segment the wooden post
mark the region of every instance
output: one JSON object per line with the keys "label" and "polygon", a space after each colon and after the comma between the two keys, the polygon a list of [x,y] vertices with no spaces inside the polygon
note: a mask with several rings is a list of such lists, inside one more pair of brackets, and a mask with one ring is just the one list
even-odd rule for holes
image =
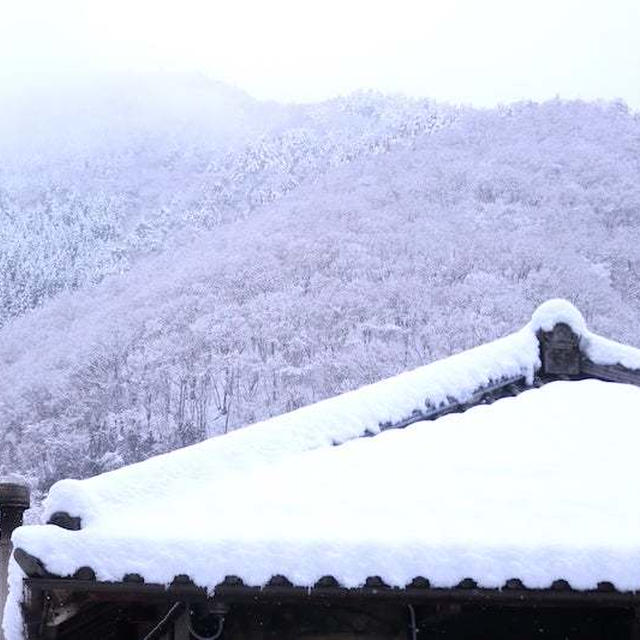
{"label": "wooden post", "polygon": [[189,623],[189,608],[187,607],[184,613],[175,621],[172,635],[168,637],[175,639],[176,640],[190,640]]}
{"label": "wooden post", "polygon": [[640,608],[634,606],[631,622],[630,636],[630,640],[640,640]]}
{"label": "wooden post", "polygon": [[28,487],[20,484],[10,483],[0,483],[0,640],[4,640],[4,634],[2,630],[2,620],[8,592],[7,576],[9,560],[12,552],[11,537],[14,530],[23,523],[23,511],[30,507],[30,495]]}

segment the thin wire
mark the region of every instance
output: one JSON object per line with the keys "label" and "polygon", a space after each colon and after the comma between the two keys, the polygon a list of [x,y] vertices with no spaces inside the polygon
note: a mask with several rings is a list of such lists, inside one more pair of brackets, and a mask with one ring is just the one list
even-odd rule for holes
{"label": "thin wire", "polygon": [[143,640],[153,640],[155,634],[162,629],[166,623],[170,620],[178,609],[184,607],[184,603],[178,602],[173,605],[165,615],[151,631],[145,636]]}

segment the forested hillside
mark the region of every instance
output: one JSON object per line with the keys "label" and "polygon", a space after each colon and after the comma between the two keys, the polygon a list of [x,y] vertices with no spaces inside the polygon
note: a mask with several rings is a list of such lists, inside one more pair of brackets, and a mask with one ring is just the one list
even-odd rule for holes
{"label": "forested hillside", "polygon": [[[561,295],[577,303],[594,330],[640,346],[640,118],[621,105],[555,101],[486,110],[441,107],[425,101],[362,94],[317,105],[268,109],[254,140],[230,140],[204,149],[177,145],[174,155],[156,155],[156,147],[146,146],[140,162],[112,147],[76,176],[71,171],[60,184],[48,181],[43,201],[33,185],[2,183],[2,328],[0,332],[0,473],[21,472],[42,490],[62,476],[86,476],[205,438],[405,370],[520,327],[540,300]],[[111,175],[100,190],[92,165]]]}
{"label": "forested hillside", "polygon": [[57,87],[55,93],[30,90],[5,98],[2,109],[0,163],[0,324],[62,291],[98,283],[105,275],[123,273],[142,255],[158,251],[191,234],[248,216],[255,208],[276,199],[331,168],[367,154],[379,153],[450,123],[456,111],[423,101],[365,93],[317,105],[288,107],[270,103],[258,103],[235,89],[195,76],[145,77],[108,77],[106,82]]}

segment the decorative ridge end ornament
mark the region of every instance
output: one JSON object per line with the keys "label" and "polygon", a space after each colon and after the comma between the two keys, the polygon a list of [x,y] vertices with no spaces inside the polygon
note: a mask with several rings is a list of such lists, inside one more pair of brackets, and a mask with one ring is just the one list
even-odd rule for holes
{"label": "decorative ridge end ornament", "polygon": [[540,330],[537,334],[540,345],[540,355],[543,374],[555,376],[579,376],[581,372],[580,336],[566,323],[559,322],[549,331]]}
{"label": "decorative ridge end ornament", "polygon": [[4,640],[4,635],[2,631],[2,619],[8,591],[7,577],[9,561],[12,551],[11,535],[16,528],[22,525],[23,513],[30,505],[30,491],[28,486],[16,483],[0,483],[0,640]]}
{"label": "decorative ridge end ornament", "polygon": [[81,518],[72,516],[68,512],[57,511],[51,515],[47,523],[58,526],[67,530],[76,531],[81,529]]}

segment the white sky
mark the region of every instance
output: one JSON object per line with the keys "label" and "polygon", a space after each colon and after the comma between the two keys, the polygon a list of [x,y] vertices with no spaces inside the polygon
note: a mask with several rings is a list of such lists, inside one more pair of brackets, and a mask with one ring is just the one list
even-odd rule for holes
{"label": "white sky", "polygon": [[0,76],[91,72],[97,70],[197,70],[233,84],[259,98],[292,101],[317,100],[364,87],[484,105],[524,98],[541,99],[552,97],[621,98],[640,109],[640,0],[390,0],[386,2],[355,0],[179,0],[172,2],[143,0],[0,0]]}

